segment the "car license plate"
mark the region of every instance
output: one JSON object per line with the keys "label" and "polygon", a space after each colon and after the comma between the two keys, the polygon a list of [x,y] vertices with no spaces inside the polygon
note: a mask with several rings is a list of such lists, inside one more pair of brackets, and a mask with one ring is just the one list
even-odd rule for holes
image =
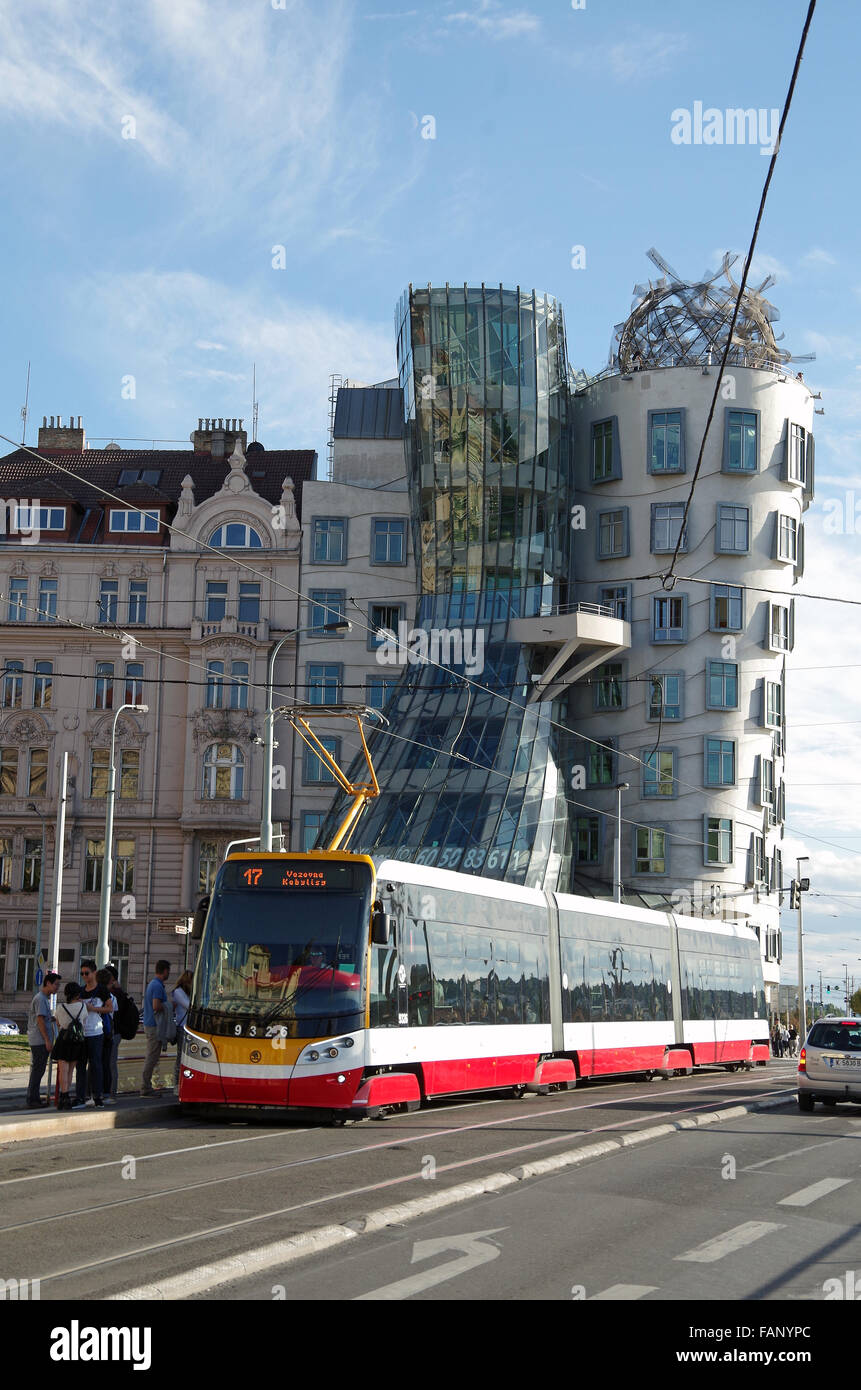
{"label": "car license plate", "polygon": [[824,1059],[828,1068],[833,1069],[842,1069],[846,1068],[853,1069],[861,1069],[861,1058],[845,1058],[825,1057]]}

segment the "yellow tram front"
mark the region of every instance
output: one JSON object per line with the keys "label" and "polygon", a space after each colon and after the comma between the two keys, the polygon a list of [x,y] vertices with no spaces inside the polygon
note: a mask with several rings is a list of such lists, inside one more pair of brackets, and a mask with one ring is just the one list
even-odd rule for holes
{"label": "yellow tram front", "polygon": [[183,1045],[179,1097],[184,1106],[236,1105],[346,1110],[353,1104],[363,1079],[368,1021],[368,963],[376,874],[371,858],[340,852],[232,854],[218,871],[203,931]]}

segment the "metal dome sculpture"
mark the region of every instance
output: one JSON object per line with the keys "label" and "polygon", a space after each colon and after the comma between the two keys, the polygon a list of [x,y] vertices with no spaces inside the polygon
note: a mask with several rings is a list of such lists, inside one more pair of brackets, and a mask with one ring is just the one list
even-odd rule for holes
{"label": "metal dome sculpture", "polygon": [[[663,275],[654,284],[636,285],[631,313],[624,322],[615,326],[609,365],[624,374],[655,367],[703,366],[721,362],[726,347],[727,336],[740,286],[729,272],[739,257],[726,253],[718,270],[696,282],[683,281],[653,247],[646,253]],[[779,318],[779,312],[763,295],[774,282],[771,274],[756,287],[745,289],[733,332],[727,364],[736,366],[776,368],[789,362],[810,361],[816,355],[795,356],[778,345],[782,334],[776,338],[772,326]]]}

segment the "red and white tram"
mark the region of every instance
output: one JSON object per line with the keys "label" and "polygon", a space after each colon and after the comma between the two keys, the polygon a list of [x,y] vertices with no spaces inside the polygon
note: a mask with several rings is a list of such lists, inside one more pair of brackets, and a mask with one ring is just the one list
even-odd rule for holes
{"label": "red and white tram", "polygon": [[412,1109],[431,1097],[489,1090],[570,1088],[587,1077],[649,1072],[671,1074],[704,1065],[748,1066],[768,1060],[768,1031],[758,941],[746,927],[527,888],[454,872],[340,852],[231,854],[219,871],[206,915],[183,1048],[179,1096],[184,1106],[274,1107],[315,1111],[327,1119],[370,1116],[391,1108]]}

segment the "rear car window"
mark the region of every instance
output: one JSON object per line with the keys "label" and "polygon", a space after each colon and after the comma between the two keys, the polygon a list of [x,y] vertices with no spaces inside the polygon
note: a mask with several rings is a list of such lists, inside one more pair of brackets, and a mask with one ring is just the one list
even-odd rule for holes
{"label": "rear car window", "polygon": [[808,1045],[814,1047],[827,1050],[856,1051],[861,1052],[861,1020],[857,1025],[847,1026],[836,1024],[830,1024],[820,1023],[815,1025],[808,1036]]}

